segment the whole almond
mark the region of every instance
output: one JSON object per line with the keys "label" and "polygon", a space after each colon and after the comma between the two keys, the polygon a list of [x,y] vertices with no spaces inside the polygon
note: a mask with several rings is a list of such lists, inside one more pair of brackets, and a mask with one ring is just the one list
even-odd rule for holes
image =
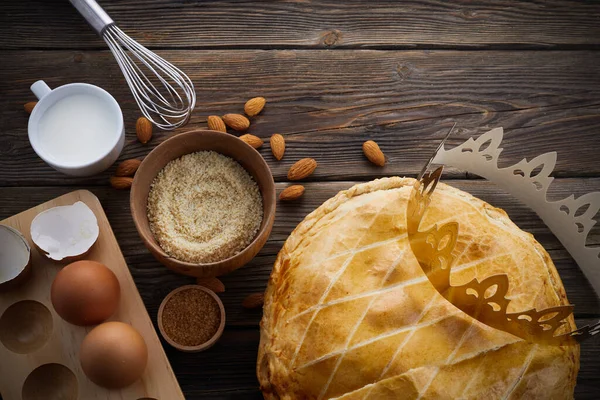
{"label": "whole almond", "polygon": [[124,161],[119,164],[115,172],[115,177],[129,177],[134,176],[141,163],[141,161],[137,159],[130,159]]}
{"label": "whole almond", "polygon": [[260,148],[263,144],[263,140],[256,136],[251,134],[245,134],[239,137],[239,138],[251,146],[256,149]]}
{"label": "whole almond", "polygon": [[237,131],[244,131],[248,129],[250,125],[250,121],[244,116],[240,114],[224,114],[222,119],[226,125],[233,129]]}
{"label": "whole almond", "polygon": [[288,179],[294,181],[303,179],[309,176],[313,173],[317,166],[316,160],[309,158],[305,158],[298,161],[290,167],[287,175]]}
{"label": "whole almond", "polygon": [[24,104],[24,108],[27,113],[30,114],[31,114],[34,108],[37,104],[37,102],[28,102]]}
{"label": "whole almond", "polygon": [[253,309],[257,308],[262,307],[262,306],[264,302],[264,293],[260,292],[262,293],[256,293],[248,295],[242,302],[242,306],[247,309]]}
{"label": "whole almond", "polygon": [[289,201],[294,200],[302,196],[305,190],[304,186],[300,185],[293,185],[286,188],[280,193],[279,198],[282,201]]}
{"label": "whole almond", "polygon": [[221,117],[213,115],[209,116],[208,116],[207,122],[208,124],[208,128],[211,130],[223,132],[227,132],[226,130],[226,126]]}
{"label": "whole almond", "polygon": [[113,188],[121,190],[127,189],[131,188],[133,182],[133,178],[129,177],[121,177],[113,176],[111,177],[110,178],[110,183]]}
{"label": "whole almond", "polygon": [[225,287],[223,283],[217,278],[212,277],[214,278],[197,278],[197,284],[204,287],[209,289],[216,293],[220,293],[225,292]]}
{"label": "whole almond", "polygon": [[256,97],[249,100],[245,103],[244,110],[247,115],[251,117],[252,117],[259,114],[263,109],[266,103],[266,102],[265,98],[261,97]]}
{"label": "whole almond", "polygon": [[271,150],[274,156],[277,160],[281,160],[283,158],[285,151],[285,141],[284,137],[280,134],[275,134],[271,136],[270,141]]}
{"label": "whole almond", "polygon": [[370,140],[365,142],[364,142],[362,147],[365,155],[372,163],[378,166],[383,167],[385,164],[385,156],[381,150],[376,142]]}
{"label": "whole almond", "polygon": [[136,132],[138,140],[142,143],[145,144],[151,140],[152,136],[152,128],[153,130],[152,124],[147,118],[143,117],[139,117],[136,123]]}

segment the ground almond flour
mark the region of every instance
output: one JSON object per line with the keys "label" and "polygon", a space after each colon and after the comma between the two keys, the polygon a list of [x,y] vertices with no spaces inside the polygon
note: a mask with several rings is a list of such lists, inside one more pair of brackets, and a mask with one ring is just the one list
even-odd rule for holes
{"label": "ground almond flour", "polygon": [[148,216],[151,230],[162,249],[172,257],[182,261],[197,263],[216,262],[232,256],[244,249],[254,238],[261,224],[263,216],[262,198],[257,184],[243,167],[232,159],[212,151],[202,151],[183,156],[168,163],[159,173],[152,184],[148,199]]}

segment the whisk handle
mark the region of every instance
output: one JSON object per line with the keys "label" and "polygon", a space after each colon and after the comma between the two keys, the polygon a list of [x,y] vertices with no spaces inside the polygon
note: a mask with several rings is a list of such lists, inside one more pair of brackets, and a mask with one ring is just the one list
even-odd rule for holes
{"label": "whisk handle", "polygon": [[114,23],[114,22],[109,16],[95,0],[70,0],[71,4],[76,8],[98,35],[102,36],[104,29],[108,26]]}

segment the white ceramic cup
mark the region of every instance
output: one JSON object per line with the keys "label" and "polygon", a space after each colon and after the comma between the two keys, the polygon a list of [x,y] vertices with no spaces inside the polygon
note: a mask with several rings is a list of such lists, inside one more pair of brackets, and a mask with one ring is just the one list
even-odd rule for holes
{"label": "white ceramic cup", "polygon": [[[74,83],[61,86],[52,90],[44,81],[40,80],[31,85],[31,90],[39,100],[29,119],[28,130],[29,141],[37,155],[55,170],[71,176],[89,176],[102,172],[111,166],[118,158],[123,148],[125,137],[123,117],[122,112],[116,100],[107,92],[101,88],[90,84],[82,83]],[[40,135],[44,133],[40,131],[40,121],[47,110],[60,100],[76,94],[92,95],[101,99],[102,107],[106,107],[106,114],[115,119],[113,126],[117,126],[114,131],[102,133],[109,146],[108,151],[104,151],[80,163],[67,162],[61,159],[59,154],[49,154],[40,141]]]}

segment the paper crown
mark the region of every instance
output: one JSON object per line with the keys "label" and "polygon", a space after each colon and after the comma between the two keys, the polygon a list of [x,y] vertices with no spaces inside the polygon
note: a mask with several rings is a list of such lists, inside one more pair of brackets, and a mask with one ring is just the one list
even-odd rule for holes
{"label": "paper crown", "polygon": [[553,180],[550,176],[556,164],[557,152],[545,153],[529,161],[524,159],[512,166],[505,168],[498,168],[498,159],[503,149],[499,147],[503,138],[503,128],[495,128],[476,139],[470,138],[462,144],[447,151],[442,145],[432,162],[451,166],[472,172],[491,181],[534,210],[560,241],[580,267],[598,295],[600,297],[600,247],[586,247],[586,239],[596,221],[592,219],[600,209],[600,192],[592,192],[576,198],[573,194],[564,199],[552,202],[547,200],[547,192]]}
{"label": "paper crown", "polygon": [[573,305],[553,307],[539,311],[532,309],[515,313],[506,313],[510,300],[506,298],[509,285],[508,275],[503,274],[493,275],[479,282],[476,278],[461,286],[451,286],[450,274],[454,258],[452,254],[458,237],[459,223],[452,222],[421,232],[419,227],[436,186],[441,177],[443,166],[431,173],[425,173],[431,162],[451,165],[477,174],[497,184],[536,211],[578,263],[592,284],[597,294],[600,293],[600,249],[585,247],[586,236],[596,223],[592,219],[600,208],[600,193],[590,193],[575,199],[573,195],[556,202],[547,202],[546,195],[548,188],[553,179],[549,176],[555,165],[557,153],[547,153],[535,158],[530,162],[525,159],[511,167],[499,169],[497,165],[498,158],[502,150],[499,146],[504,135],[501,127],[484,134],[476,140],[469,138],[465,143],[450,150],[445,150],[442,143],[432,158],[421,173],[412,190],[408,205],[407,216],[408,235],[411,248],[421,266],[435,288],[449,301],[463,311],[481,322],[529,341],[543,344],[566,345],[581,341],[600,333],[600,321],[565,334],[566,319],[573,311]]}

